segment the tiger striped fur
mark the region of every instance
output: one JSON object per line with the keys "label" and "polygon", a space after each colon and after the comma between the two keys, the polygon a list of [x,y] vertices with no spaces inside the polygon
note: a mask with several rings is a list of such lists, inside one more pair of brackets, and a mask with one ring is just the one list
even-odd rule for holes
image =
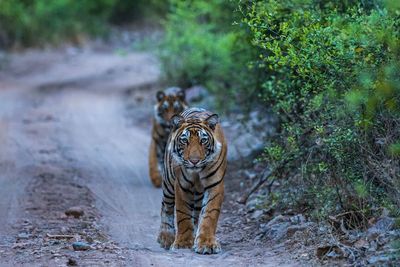
{"label": "tiger striped fur", "polygon": [[188,107],[185,98],[185,92],[181,89],[174,86],[163,91],[158,91],[156,95],[157,99],[157,103],[154,107],[154,111],[152,127],[152,138],[150,146],[149,161],[149,172],[152,183],[156,187],[161,187],[162,178],[161,174],[164,167],[164,158],[165,148],[170,132],[170,120],[173,115],[178,114]]}
{"label": "tiger striped fur", "polygon": [[[175,249],[180,248],[193,248],[195,252],[202,254],[211,254],[220,252],[221,248],[215,237],[217,224],[224,195],[224,184],[223,180],[227,164],[227,146],[217,115],[200,108],[188,108],[179,115],[175,115],[171,120],[173,128],[167,144],[165,156],[165,167],[163,179],[163,194],[161,214],[161,223],[158,241],[162,247]],[[177,230],[175,233],[175,224],[174,211],[176,215]]]}

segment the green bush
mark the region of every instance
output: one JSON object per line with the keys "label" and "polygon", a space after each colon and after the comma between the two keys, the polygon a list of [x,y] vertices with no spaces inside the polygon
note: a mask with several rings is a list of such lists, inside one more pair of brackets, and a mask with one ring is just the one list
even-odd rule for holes
{"label": "green bush", "polygon": [[[253,37],[252,42],[260,54],[257,66],[265,72],[265,80],[260,91],[265,102],[272,107],[280,120],[281,127],[278,135],[266,149],[265,158],[273,165],[279,165],[285,162],[285,168],[293,173],[301,172],[302,186],[295,194],[299,204],[306,202],[310,210],[318,213],[320,217],[345,211],[355,211],[364,219],[385,203],[389,208],[400,205],[399,179],[398,172],[399,161],[394,154],[396,150],[396,140],[400,140],[398,114],[400,90],[399,71],[399,13],[388,11],[380,1],[366,1],[364,6],[348,1],[298,1],[292,0],[278,1],[270,0],[243,2],[240,7],[244,16],[243,21],[250,27]],[[275,151],[280,151],[278,158]]]}
{"label": "green bush", "polygon": [[243,99],[242,95],[244,88],[257,88],[253,85],[257,80],[253,74],[248,72],[247,62],[251,59],[253,51],[250,46],[250,42],[245,39],[249,38],[244,29],[232,24],[240,14],[234,10],[238,9],[233,1],[216,0],[208,1],[204,0],[194,1],[170,0],[170,9],[165,22],[165,37],[160,50],[160,57],[167,83],[187,87],[198,84],[203,84],[218,96],[221,106],[226,108],[229,104],[233,104],[237,99]]}
{"label": "green bush", "polygon": [[14,45],[27,46],[49,43],[56,43],[67,39],[78,42],[83,34],[94,35],[104,34],[110,22],[120,23],[144,18],[150,16],[153,12],[159,14],[166,10],[166,5],[163,1],[151,0],[153,1],[117,0],[35,0],[30,1],[24,0],[0,0],[0,47],[9,47]]}

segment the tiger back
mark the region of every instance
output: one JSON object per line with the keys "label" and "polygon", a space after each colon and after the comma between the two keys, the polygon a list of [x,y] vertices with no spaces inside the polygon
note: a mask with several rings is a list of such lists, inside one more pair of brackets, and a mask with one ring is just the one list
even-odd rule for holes
{"label": "tiger back", "polygon": [[176,87],[172,87],[156,93],[157,102],[154,108],[152,123],[152,136],[149,155],[149,172],[151,181],[155,187],[161,187],[162,174],[164,163],[164,158],[165,148],[170,132],[170,120],[173,115],[178,114],[188,107],[185,98],[185,92],[180,88]]}
{"label": "tiger back", "polygon": [[[165,167],[163,181],[163,196],[161,214],[161,223],[158,241],[162,247],[175,249],[182,248],[193,248],[195,252],[202,254],[209,254],[218,253],[221,249],[215,235],[224,195],[224,179],[227,163],[227,145],[217,115],[203,109],[195,108],[188,108],[179,115],[175,115],[171,120],[173,129],[168,141],[165,156]],[[175,230],[175,222],[177,227]]]}

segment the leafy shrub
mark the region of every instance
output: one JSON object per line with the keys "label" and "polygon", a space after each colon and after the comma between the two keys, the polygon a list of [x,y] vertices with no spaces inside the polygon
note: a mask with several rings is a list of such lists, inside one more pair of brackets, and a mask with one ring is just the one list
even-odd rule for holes
{"label": "leafy shrub", "polygon": [[216,0],[208,1],[203,0],[195,1],[170,0],[170,9],[165,22],[165,37],[160,52],[160,58],[164,68],[165,80],[169,83],[186,87],[196,84],[206,85],[211,91],[217,95],[222,108],[240,98],[243,99],[242,93],[245,87],[256,88],[248,85],[256,83],[255,76],[247,71],[247,63],[251,58],[253,52],[246,38],[248,38],[244,29],[233,25],[235,18],[239,15],[236,11],[236,4],[231,1]]}
{"label": "leafy shrub", "polygon": [[[391,13],[378,1],[366,1],[364,6],[348,1],[300,1],[290,0],[280,1],[270,0],[266,1],[252,1],[241,3],[240,9],[244,15],[243,21],[249,26],[253,37],[252,42],[259,52],[259,59],[255,64],[265,72],[265,80],[260,91],[265,102],[271,106],[281,121],[280,133],[266,149],[266,159],[275,166],[285,163],[285,167],[293,173],[301,172],[303,187],[295,194],[299,205],[306,203],[310,210],[318,213],[320,218],[336,212],[351,211],[360,213],[364,219],[386,202],[389,208],[398,206],[400,197],[399,186],[399,161],[391,151],[396,151],[396,140],[400,139],[398,114],[400,89],[399,77],[399,13]],[[280,151],[278,156],[274,151]]]}
{"label": "leafy shrub", "polygon": [[237,107],[263,105],[272,109],[280,121],[277,135],[271,138],[265,148],[265,159],[272,168],[284,167],[280,177],[289,189],[273,195],[279,195],[280,204],[275,197],[274,204],[304,208],[321,220],[332,214],[352,214],[347,218],[350,226],[359,226],[384,206],[395,213],[400,205],[400,157],[399,89],[400,35],[400,5],[393,1],[374,0],[358,1],[285,0],[249,1],[185,1],[173,0],[165,23],[166,31],[161,57],[168,82],[185,86],[201,83],[209,87],[226,107],[232,102]]}
{"label": "leafy shrub", "polygon": [[105,33],[107,27],[110,21],[115,22],[125,22],[147,16],[154,10],[158,12],[167,9],[163,1],[105,0],[34,0],[30,1],[22,0],[0,0],[0,46],[7,47],[17,44],[26,46],[47,43],[52,43],[68,39],[77,41],[82,34],[96,35]]}

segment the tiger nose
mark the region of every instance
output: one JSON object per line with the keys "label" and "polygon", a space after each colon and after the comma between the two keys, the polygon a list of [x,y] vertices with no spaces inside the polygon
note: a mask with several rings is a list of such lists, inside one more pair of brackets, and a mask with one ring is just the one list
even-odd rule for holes
{"label": "tiger nose", "polygon": [[191,158],[189,159],[192,164],[196,165],[200,160],[200,158],[196,157]]}

